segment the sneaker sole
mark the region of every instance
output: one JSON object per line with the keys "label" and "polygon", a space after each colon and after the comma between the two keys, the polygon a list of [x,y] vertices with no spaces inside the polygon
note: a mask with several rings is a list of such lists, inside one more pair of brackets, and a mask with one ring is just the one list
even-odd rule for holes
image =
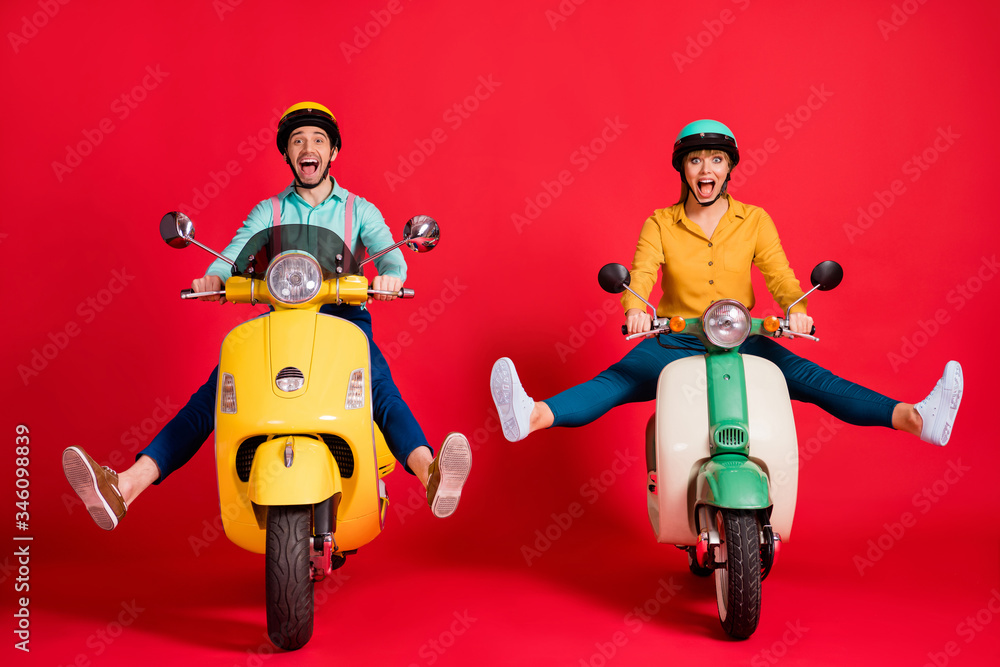
{"label": "sneaker sole", "polygon": [[519,381],[512,363],[508,358],[502,358],[494,364],[491,374],[491,393],[500,419],[503,432],[506,439],[511,442],[515,442],[521,440],[521,431],[513,411],[513,391],[514,383]]}
{"label": "sneaker sole", "polygon": [[941,437],[941,446],[946,445],[950,439],[951,432],[961,401],[964,388],[964,380],[961,366],[956,362],[948,362],[945,369],[943,386],[940,399],[937,408],[939,412],[948,414],[944,420]]}
{"label": "sneaker sole", "polygon": [[62,459],[64,473],[68,482],[84,503],[91,516],[100,528],[110,531],[118,525],[118,518],[99,491],[95,473],[80,450],[72,446],[64,451]]}
{"label": "sneaker sole", "polygon": [[435,517],[444,518],[451,515],[457,508],[464,485],[471,469],[471,449],[467,439],[460,434],[451,434],[446,439],[441,449],[438,459],[438,469],[440,476],[440,480],[431,509]]}

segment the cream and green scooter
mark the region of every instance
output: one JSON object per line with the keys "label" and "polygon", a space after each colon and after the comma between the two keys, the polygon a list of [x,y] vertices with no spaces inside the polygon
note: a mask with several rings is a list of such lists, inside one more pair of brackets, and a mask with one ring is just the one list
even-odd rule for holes
{"label": "cream and green scooter", "polygon": [[[700,319],[654,318],[652,331],[663,345],[669,345],[669,334],[692,334],[705,345],[706,353],[682,358],[667,365],[659,376],[655,412],[646,430],[647,501],[650,520],[659,543],[673,544],[686,551],[692,573],[701,576],[715,575],[719,617],[725,632],[735,638],[748,638],[757,628],[761,604],[761,582],[770,572],[782,543],[789,540],[796,500],[798,472],[798,453],[795,426],[786,383],[778,367],[763,358],[740,354],[739,347],[750,335],[798,337],[819,340],[813,336],[788,331],[789,308],[785,317],[752,318],[747,308],[735,299],[712,302]],[[620,263],[603,266],[598,278],[602,288],[611,293],[631,292],[629,271]],[[842,268],[835,261],[821,262],[811,274],[812,291],[834,289],[843,278]]]}

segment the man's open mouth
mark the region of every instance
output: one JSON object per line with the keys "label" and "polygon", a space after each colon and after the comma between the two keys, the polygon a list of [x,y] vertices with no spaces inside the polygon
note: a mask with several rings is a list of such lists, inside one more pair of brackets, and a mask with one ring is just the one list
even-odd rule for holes
{"label": "man's open mouth", "polygon": [[698,182],[698,193],[701,197],[705,198],[709,197],[714,190],[715,185],[715,181],[711,179],[700,179]]}
{"label": "man's open mouth", "polygon": [[300,171],[303,177],[308,177],[317,173],[320,163],[320,162],[317,158],[309,157],[304,157],[299,162]]}

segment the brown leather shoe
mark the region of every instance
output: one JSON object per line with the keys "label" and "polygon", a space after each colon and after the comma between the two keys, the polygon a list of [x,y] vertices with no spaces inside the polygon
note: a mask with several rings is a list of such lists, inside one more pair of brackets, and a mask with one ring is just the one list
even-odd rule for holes
{"label": "brown leather shoe", "polygon": [[471,449],[467,439],[462,433],[450,433],[446,438],[439,452],[430,465],[428,472],[427,498],[432,512],[437,518],[444,518],[451,515],[457,507],[462,489],[471,469]]}
{"label": "brown leather shoe", "polygon": [[69,483],[84,503],[92,517],[99,527],[109,531],[115,528],[126,512],[126,504],[118,488],[118,475],[109,468],[100,466],[79,447],[70,447],[63,451],[62,461],[64,473]]}

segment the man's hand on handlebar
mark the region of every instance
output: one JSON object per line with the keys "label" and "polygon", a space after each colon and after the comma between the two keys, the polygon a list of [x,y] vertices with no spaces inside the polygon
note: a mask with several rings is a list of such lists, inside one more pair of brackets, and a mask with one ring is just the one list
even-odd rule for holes
{"label": "man's hand on handlebar", "polygon": [[[402,289],[403,281],[396,277],[385,275],[377,275],[372,282],[372,289],[376,290],[396,292],[397,293]],[[368,301],[376,300],[383,301],[390,301],[397,298],[396,294],[372,294]]]}
{"label": "man's hand on handlebar", "polygon": [[[203,277],[196,279],[192,282],[192,290],[196,293],[214,291],[219,291],[223,289],[223,282],[219,276],[208,274]],[[210,295],[199,297],[199,300],[208,301],[220,301],[225,302],[225,296]]]}
{"label": "man's hand on handlebar", "polygon": [[626,313],[626,320],[627,334],[633,334],[647,332],[651,330],[651,317],[646,311],[635,308],[631,308]]}

